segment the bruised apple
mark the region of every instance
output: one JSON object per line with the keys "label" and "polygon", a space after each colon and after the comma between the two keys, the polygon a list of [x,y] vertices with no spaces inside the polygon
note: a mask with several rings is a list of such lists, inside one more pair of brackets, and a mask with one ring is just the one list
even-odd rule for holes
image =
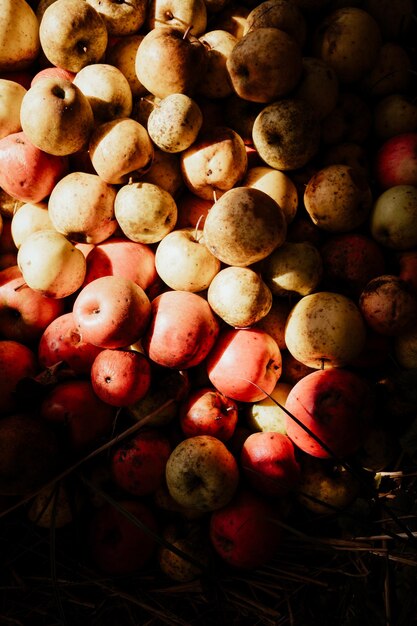
{"label": "bruised apple", "polygon": [[209,380],[218,391],[236,401],[253,402],[265,398],[265,394],[271,393],[280,377],[282,361],[280,351],[276,342],[268,333],[258,328],[254,327],[247,329],[224,329],[219,336],[207,358],[206,364]]}
{"label": "bruised apple", "polygon": [[145,352],[152,361],[167,368],[186,369],[197,365],[203,361],[212,349],[219,332],[219,322],[208,303],[202,296],[188,291],[166,291],[155,298],[151,304],[151,318],[150,323],[142,339],[142,344]]}
{"label": "bruised apple", "polygon": [[365,438],[374,416],[374,397],[368,381],[363,377],[347,369],[335,368],[331,369],[318,370],[305,376],[293,386],[286,399],[285,407],[289,414],[286,419],[287,434],[296,446],[311,456],[322,458],[344,458],[358,450]]}

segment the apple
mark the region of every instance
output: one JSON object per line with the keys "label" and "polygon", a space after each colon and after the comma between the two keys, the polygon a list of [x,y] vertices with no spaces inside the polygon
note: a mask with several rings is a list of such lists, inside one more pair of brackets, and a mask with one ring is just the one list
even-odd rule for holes
{"label": "apple", "polygon": [[283,369],[282,380],[291,385],[292,386],[301,379],[308,374],[313,372],[317,368],[310,367],[306,365],[297,359],[286,349],[282,351],[282,365]]}
{"label": "apple", "polygon": [[246,6],[233,2],[233,3],[227,6],[216,15],[214,17],[213,28],[225,30],[230,33],[238,39],[239,39],[243,36],[247,29],[247,18],[250,12],[250,8]]}
{"label": "apple", "polygon": [[293,306],[292,302],[286,298],[273,296],[271,308],[267,314],[256,323],[255,327],[262,329],[272,336],[276,342],[280,350],[286,350],[285,337],[285,326],[289,313]]}
{"label": "apple", "polygon": [[375,133],[378,139],[383,142],[395,136],[403,134],[412,133],[417,131],[417,105],[408,94],[391,94],[381,98],[375,106],[374,119],[374,127]]}
{"label": "apple", "polygon": [[369,139],[372,132],[373,120],[373,114],[370,102],[363,96],[351,90],[340,89],[337,104],[327,116],[321,121],[321,141],[322,145],[329,146],[348,141],[362,145]]}
{"label": "apple", "polygon": [[186,95],[181,93],[173,93],[160,100],[155,106],[148,117],[147,128],[149,134],[152,140],[161,150],[171,153],[177,153],[187,149],[194,143],[201,128],[203,119],[202,113],[198,105],[193,99]]}
{"label": "apple", "polygon": [[21,127],[30,141],[38,148],[46,153],[58,156],[65,156],[76,152],[86,147],[93,128],[93,111],[87,98],[78,87],[73,80],[52,76],[36,81],[25,94],[22,100],[20,112]]}
{"label": "apple", "polygon": [[51,192],[48,202],[48,214],[53,225],[56,230],[67,237],[72,241],[86,243],[100,243],[114,234],[118,226],[115,216],[114,206],[117,191],[114,187],[103,180],[99,175],[82,172],[70,172],[57,183]]}
{"label": "apple", "polygon": [[372,388],[364,376],[343,368],[333,368],[314,371],[301,379],[290,390],[285,403],[285,408],[288,412],[286,427],[287,435],[297,447],[312,457],[341,459],[349,456],[359,449],[367,433],[375,414],[375,406]]}
{"label": "apple", "polygon": [[68,157],[48,154],[33,145],[23,131],[16,133],[12,133],[0,140],[0,187],[14,198],[23,202],[37,203],[48,197],[55,185],[68,171]]}
{"label": "apple", "polygon": [[158,278],[158,276],[155,265],[155,251],[148,245],[132,241],[124,236],[115,235],[91,247],[86,256],[87,269],[84,284],[86,284],[97,278],[108,275],[122,276],[132,280],[146,291],[154,285]]}
{"label": "apple", "polygon": [[372,70],[366,75],[362,81],[362,89],[364,93],[379,99],[390,94],[396,94],[407,93],[410,88],[411,81],[412,63],[408,52],[404,45],[399,42],[391,41],[387,41],[382,44],[377,61]]}
{"label": "apple", "polygon": [[214,388],[210,386],[205,386],[191,391],[187,398],[182,401],[179,408],[179,417],[181,429],[186,438],[201,435],[210,435],[224,442],[230,440],[234,433],[238,422],[238,410],[237,403],[233,400],[223,395]]}
{"label": "apple", "polygon": [[197,196],[187,189],[180,196],[177,201],[177,207],[178,215],[176,224],[176,228],[179,229],[191,227],[196,227],[203,228],[205,219],[213,204],[212,200],[206,200]]}
{"label": "apple", "polygon": [[78,249],[62,234],[54,230],[41,230],[33,233],[27,237],[20,247],[17,256],[17,263],[27,285],[32,289],[39,292],[45,296],[53,298],[64,298],[76,292],[81,286],[84,280],[86,269],[86,262],[83,253]]}
{"label": "apple", "polygon": [[183,369],[194,367],[203,361],[211,351],[219,333],[219,323],[217,318],[206,300],[200,295],[186,291],[165,291],[152,300],[151,307],[151,318],[150,323],[142,339],[143,348],[148,357],[155,363],[164,367]]}
{"label": "apple", "polygon": [[98,124],[119,118],[128,118],[132,112],[133,100],[129,82],[120,69],[107,63],[91,63],[78,71],[73,79],[73,83],[83,94],[88,101],[91,107],[95,123]]}
{"label": "apple", "polygon": [[6,0],[1,3],[0,12],[0,71],[12,72],[28,68],[35,62],[40,52],[39,29],[39,24],[33,8],[24,0]]}
{"label": "apple", "polygon": [[204,222],[203,232],[206,244],[209,249],[219,260],[228,265],[245,267],[253,264],[267,257],[271,252],[284,243],[287,231],[287,225],[283,211],[275,201],[267,194],[259,189],[237,186],[225,192],[212,206]]}
{"label": "apple", "polygon": [[54,65],[76,73],[89,64],[99,62],[105,53],[108,41],[108,33],[105,23],[97,11],[88,3],[83,0],[55,0],[45,10],[39,25],[39,34],[42,51],[49,62]]}
{"label": "apple", "polygon": [[221,267],[221,262],[209,250],[204,243],[203,230],[196,228],[175,229],[166,235],[158,244],[155,254],[155,266],[159,276],[170,289],[200,292],[208,288]]}
{"label": "apple", "polygon": [[359,307],[366,322],[375,332],[389,336],[397,336],[407,331],[413,327],[417,313],[417,296],[410,288],[409,284],[396,275],[390,274],[383,274],[370,280],[361,292],[359,299]]}
{"label": "apple", "polygon": [[5,495],[30,497],[48,483],[61,468],[61,459],[62,449],[52,429],[40,419],[36,412],[15,412],[2,416],[0,420],[0,494]]}
{"label": "apple", "polygon": [[416,203],[417,195],[417,190],[416,186],[412,184],[406,185],[396,185],[387,189],[377,196],[373,205],[370,216],[370,229],[372,237],[380,244],[385,247],[392,250],[405,251],[417,247],[417,234],[416,221],[417,207]]}
{"label": "apple", "polygon": [[206,31],[199,37],[200,41],[207,47],[207,67],[205,75],[205,79],[198,87],[198,93],[205,97],[210,99],[225,98],[234,93],[227,67],[227,60],[238,40],[230,32],[220,29]]}
{"label": "apple", "polygon": [[326,62],[319,58],[312,56],[304,56],[302,59],[302,74],[294,92],[296,96],[308,102],[320,120],[325,119],[333,110],[336,106],[340,89],[339,82],[335,70]]}
{"label": "apple", "polygon": [[256,402],[250,403],[245,407],[244,412],[247,423],[252,432],[278,432],[286,435],[286,414],[283,408],[287,397],[293,385],[293,384],[279,380],[270,394],[270,396]]}
{"label": "apple", "polygon": [[178,212],[176,202],[169,192],[152,183],[133,182],[119,188],[115,201],[115,215],[118,223],[124,235],[133,241],[145,244],[159,243],[175,226]]}
{"label": "apple", "polygon": [[210,544],[208,538],[205,526],[196,522],[190,522],[185,524],[177,523],[170,523],[165,529],[163,533],[163,539],[186,555],[183,557],[169,548],[169,546],[160,546],[157,556],[159,568],[170,579],[181,583],[193,581],[203,575],[205,570],[209,565],[212,557]]}
{"label": "apple", "polygon": [[249,267],[236,267],[230,266],[222,269],[212,278],[207,293],[207,299],[214,312],[224,321],[231,326],[237,328],[246,328],[252,326],[268,314],[272,305],[272,293],[260,274]]}
{"label": "apple", "polygon": [[281,246],[274,250],[262,263],[262,275],[266,284],[274,296],[298,295],[303,296],[315,292],[321,281],[323,273],[323,263],[319,250],[312,244],[308,242],[291,242],[287,241]]}
{"label": "apple", "polygon": [[13,340],[34,347],[48,325],[56,318],[64,313],[64,301],[46,297],[31,288],[26,284],[21,271],[16,264],[0,271],[0,333],[3,339]]}
{"label": "apple", "polygon": [[76,74],[75,73],[60,67],[53,66],[49,67],[46,67],[38,71],[31,79],[30,87],[34,86],[38,81],[44,78],[59,78],[71,81],[73,80]]}
{"label": "apple", "polygon": [[272,197],[283,210],[287,223],[290,224],[294,219],[296,215],[298,206],[298,193],[295,185],[289,176],[283,172],[266,166],[258,165],[248,169],[241,185],[259,189]]}
{"label": "apple", "polygon": [[394,342],[394,347],[396,363],[403,369],[417,369],[417,333],[415,328],[413,327],[397,336]]}
{"label": "apple", "polygon": [[12,239],[16,249],[20,248],[21,245],[28,235],[39,230],[45,230],[54,228],[49,215],[47,202],[40,202],[38,203],[24,203],[17,209],[12,218],[10,223]]}
{"label": "apple", "polygon": [[382,190],[386,190],[395,186],[402,185],[408,185],[413,186],[417,184],[417,132],[412,132],[396,135],[386,140],[379,149],[375,157],[375,174],[378,185]]}
{"label": "apple", "polygon": [[299,361],[311,368],[325,368],[342,367],[348,364],[359,355],[365,345],[366,331],[365,321],[360,310],[353,300],[344,295],[333,292],[319,291],[302,297],[293,307],[288,317],[285,330],[285,341],[288,351]]}
{"label": "apple", "polygon": [[172,450],[172,446],[167,436],[158,430],[149,428],[142,430],[137,434],[118,445],[112,450],[110,463],[112,479],[116,485],[127,493],[134,496],[143,496],[155,493],[165,483],[165,467]]}
{"label": "apple", "polygon": [[151,382],[151,367],[147,358],[139,352],[134,350],[110,349],[103,349],[97,355],[91,367],[91,380],[94,391],[98,397],[109,404],[119,407],[130,405],[143,398],[149,390]]}
{"label": "apple", "polygon": [[166,191],[177,200],[183,192],[185,185],[182,177],[179,154],[175,153],[165,152],[156,146],[154,146],[154,156],[149,168],[144,172],[140,172],[140,181],[144,183],[150,183],[156,185]]}
{"label": "apple", "polygon": [[112,434],[113,424],[117,409],[99,398],[95,393],[90,381],[82,378],[61,381],[55,384],[45,395],[40,403],[39,412],[40,418],[53,427],[61,437],[63,442],[70,454],[79,455],[89,450],[103,438],[108,438]]}
{"label": "apple", "polygon": [[236,185],[243,177],[247,168],[247,155],[243,139],[233,129],[223,126],[215,126],[201,133],[193,143],[181,153],[181,169],[185,184],[191,192],[200,197],[208,200],[217,198]]}
{"label": "apple", "polygon": [[328,289],[342,293],[350,297],[357,298],[368,282],[373,278],[384,273],[386,265],[385,254],[375,239],[366,234],[354,232],[354,233],[334,234],[327,239],[320,249],[320,253],[323,264],[323,278],[322,285]]}
{"label": "apple", "polygon": [[144,34],[135,33],[130,35],[125,35],[117,40],[112,46],[107,48],[105,58],[106,63],[119,69],[128,81],[133,97],[133,107],[134,109],[136,99],[146,95],[147,91],[140,82],[136,74],[135,63],[138,48],[143,39]]}
{"label": "apple", "polygon": [[200,435],[184,439],[176,446],[171,453],[166,464],[165,476],[168,489],[172,497],[181,505],[204,512],[210,512],[224,507],[233,498],[239,483],[239,469],[235,458],[222,441],[210,435]]}
{"label": "apple", "polygon": [[139,80],[148,92],[161,99],[171,94],[180,93],[193,97],[199,83],[203,80],[207,64],[206,47],[197,37],[190,33],[187,22],[186,26],[177,27],[167,26],[160,28],[155,28],[146,33],[138,49],[136,57],[136,73]]}
{"label": "apple", "polygon": [[137,500],[124,498],[117,502],[118,508],[107,502],[95,510],[88,524],[87,535],[87,544],[93,563],[103,572],[112,576],[129,575],[144,568],[148,564],[157,549],[154,534],[158,532],[158,523],[154,511],[144,502]]}
{"label": "apple", "polygon": [[265,27],[273,27],[284,31],[296,40],[301,48],[304,46],[307,34],[307,24],[302,12],[296,3],[278,2],[275,0],[265,0],[259,3],[257,2],[248,3],[256,6],[250,12],[247,17],[247,31]]}
{"label": "apple", "polygon": [[92,365],[95,358],[102,349],[94,345],[83,340],[76,325],[72,311],[67,311],[58,316],[47,325],[39,339],[37,349],[37,353],[39,364],[44,368],[52,367],[60,362],[65,362],[77,374],[81,374],[90,375]]}
{"label": "apple", "polygon": [[360,172],[360,175],[365,176],[366,179],[370,180],[371,168],[370,163],[371,159],[371,155],[364,145],[351,141],[341,141],[330,145],[324,149],[322,157],[322,165],[325,166],[341,164],[352,167],[354,169]]}
{"label": "apple", "polygon": [[397,256],[398,270],[398,276],[403,280],[407,282],[412,290],[417,294],[417,250],[415,249],[399,252]]}
{"label": "apple", "polygon": [[275,340],[268,333],[258,328],[254,327],[247,329],[235,329],[229,328],[223,329],[208,356],[206,361],[208,377],[212,385],[222,394],[234,400],[244,402],[255,402],[262,399],[273,390],[282,372],[282,364],[281,353]]}
{"label": "apple", "polygon": [[21,105],[23,98],[26,93],[26,89],[21,85],[14,81],[0,78],[0,139],[10,134],[21,131],[22,129],[20,118]]}
{"label": "apple", "polygon": [[76,506],[73,501],[72,494],[64,482],[56,482],[41,489],[31,501],[27,514],[28,519],[34,524],[39,527],[51,530],[53,528],[62,528],[73,522],[75,518]]}
{"label": "apple", "polygon": [[148,13],[147,22],[149,29],[169,27],[183,28],[189,24],[190,30],[194,36],[198,36],[205,32],[207,24],[207,10],[205,0],[150,0],[148,8]]}
{"label": "apple", "polygon": [[372,193],[367,178],[357,170],[348,165],[328,165],[316,172],[308,182],[304,195],[304,205],[313,222],[325,231],[338,233],[350,231],[362,225],[366,220],[371,210],[373,201]]}
{"label": "apple", "polygon": [[302,73],[302,55],[300,45],[293,37],[280,28],[268,27],[258,27],[248,31],[236,44],[229,55],[226,63],[232,85],[237,95],[245,100],[263,103],[269,103],[277,101],[291,93],[297,85]]}
{"label": "apple", "polygon": [[90,5],[94,7],[104,21],[107,31],[110,36],[122,37],[131,35],[135,33],[144,25],[147,11],[147,4],[146,0],[129,0],[129,2],[124,2],[109,0],[87,0]]}
{"label": "apple", "polygon": [[150,321],[151,307],[149,299],[142,288],[131,280],[127,278],[116,276],[104,276],[94,280],[82,287],[75,299],[73,307],[74,320],[81,334],[82,340],[93,344],[99,347],[112,349],[127,347],[136,342],[142,337]]}
{"label": "apple", "polygon": [[272,503],[260,494],[255,493],[246,488],[241,488],[230,502],[220,510],[212,512],[210,516],[209,535],[213,547],[222,560],[233,568],[252,571],[268,564],[276,555],[282,540],[282,534],[278,516]]}
{"label": "apple", "polygon": [[19,398],[16,394],[16,389],[19,381],[26,377],[33,377],[39,372],[39,365],[34,350],[25,344],[18,341],[3,339],[0,342],[0,412],[2,420],[4,415],[10,414],[19,408]]}
{"label": "apple", "polygon": [[266,496],[273,497],[284,496],[294,489],[300,478],[300,466],[295,454],[295,448],[293,443],[287,435],[282,433],[264,431],[250,434],[244,441],[240,457],[240,467],[249,485],[255,490]]}

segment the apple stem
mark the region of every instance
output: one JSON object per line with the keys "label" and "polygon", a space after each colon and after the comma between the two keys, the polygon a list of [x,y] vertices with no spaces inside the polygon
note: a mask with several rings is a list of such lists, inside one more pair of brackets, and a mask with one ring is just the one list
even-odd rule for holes
{"label": "apple stem", "polygon": [[140,100],[149,104],[154,108],[159,106],[156,102],[146,97],[141,97]]}
{"label": "apple stem", "polygon": [[28,286],[27,285],[27,284],[24,280],[21,284],[14,288],[14,291],[18,291],[24,287]]}
{"label": "apple stem", "polygon": [[200,224],[204,216],[202,213],[199,217],[195,226],[195,232],[194,237],[197,242],[199,241],[198,233]]}
{"label": "apple stem", "polygon": [[193,27],[193,25],[188,25],[184,33],[183,37],[184,41],[188,36],[190,32]]}
{"label": "apple stem", "polygon": [[215,204],[217,201],[217,194],[215,189],[213,189],[213,198]]}

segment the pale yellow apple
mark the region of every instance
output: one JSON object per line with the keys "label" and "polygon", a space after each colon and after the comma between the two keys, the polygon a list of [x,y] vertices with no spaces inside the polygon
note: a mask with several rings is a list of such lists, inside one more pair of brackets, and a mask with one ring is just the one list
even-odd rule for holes
{"label": "pale yellow apple", "polygon": [[18,83],[12,80],[0,79],[0,139],[12,133],[19,132],[21,129],[20,113],[22,100],[26,92],[26,89]]}
{"label": "pale yellow apple", "polygon": [[207,299],[214,312],[224,321],[231,326],[237,328],[246,328],[252,326],[268,313],[272,304],[272,293],[263,280],[260,274],[247,267],[227,267],[220,270],[213,278],[208,288]]}
{"label": "pale yellow apple", "polygon": [[134,34],[121,37],[110,47],[106,50],[106,62],[120,70],[127,79],[131,89],[132,95],[134,99],[145,95],[147,91],[140,82],[137,77],[135,67],[137,51],[144,36],[143,34]]}
{"label": "pale yellow apple", "polygon": [[133,98],[129,82],[120,69],[107,63],[92,63],[80,70],[76,75],[72,83],[77,86],[87,98],[91,106],[96,124],[120,118],[129,117],[132,111]]}
{"label": "pale yellow apple", "polygon": [[143,25],[146,18],[147,4],[147,0],[130,0],[126,1],[122,0],[86,0],[99,14],[102,18],[106,26],[108,34],[114,36],[127,36],[136,33]]}
{"label": "pale yellow apple", "polygon": [[273,296],[273,299],[271,308],[267,315],[257,322],[256,326],[264,330],[274,338],[280,350],[286,350],[285,335],[285,328],[288,316],[293,306],[289,298],[285,298]]}
{"label": "pale yellow apple", "polygon": [[147,20],[149,29],[159,28],[169,26],[185,30],[189,27],[193,36],[198,36],[205,32],[207,24],[207,8],[204,0],[150,0],[147,10],[148,17]]}
{"label": "pale yellow apple", "polygon": [[56,0],[45,9],[40,23],[37,27],[43,52],[50,63],[73,72],[77,72],[91,63],[98,63],[104,56],[108,41],[108,35],[106,26],[103,20],[96,10],[84,0]]}
{"label": "pale yellow apple", "polygon": [[99,125],[93,132],[90,138],[89,151],[91,161],[96,172],[105,182],[117,185],[126,183],[132,177],[138,177],[148,169],[152,163],[154,152],[154,148],[146,128],[141,124],[130,118],[122,118],[109,121]]}
{"label": "pale yellow apple", "polygon": [[47,202],[43,202],[36,204],[26,203],[19,207],[15,214],[13,216],[11,222],[11,234],[16,248],[19,248],[25,239],[31,234],[39,230],[52,229],[54,228],[49,215]]}
{"label": "pale yellow apple", "polygon": [[97,244],[105,240],[115,232],[118,225],[115,218],[114,209],[116,190],[113,186],[107,183],[97,175],[83,172],[71,172],[65,176],[56,184],[49,197],[48,206],[48,211],[51,222],[56,230],[76,242]]}
{"label": "pale yellow apple", "polygon": [[294,358],[311,368],[320,369],[346,366],[360,354],[364,347],[367,333],[364,319],[357,305],[348,297],[337,293],[320,291],[303,297],[294,305],[288,317],[285,332],[285,341],[288,350]]}
{"label": "pale yellow apple", "polygon": [[194,143],[201,128],[203,120],[203,116],[200,108],[195,100],[184,94],[179,93],[177,94],[171,94],[160,100],[155,106],[148,117],[147,128],[149,135],[158,148],[166,152],[175,153],[184,151]]}
{"label": "pale yellow apple", "polygon": [[234,93],[226,63],[230,55],[238,40],[235,36],[224,30],[218,29],[209,31],[200,36],[200,41],[204,43],[208,49],[207,60],[207,67],[204,80],[201,83],[198,89],[199,93],[208,98],[224,98]]}
{"label": "pale yellow apple", "polygon": [[263,191],[272,197],[282,209],[286,218],[287,224],[291,223],[295,217],[298,206],[298,194],[296,186],[289,176],[282,172],[271,167],[265,166],[256,166],[247,170],[247,172],[242,182],[242,186],[252,187]]}
{"label": "pale yellow apple", "polygon": [[150,244],[159,242],[170,232],[174,229],[177,219],[177,207],[174,199],[167,191],[151,183],[136,182],[122,186],[117,193],[115,201],[115,213],[118,224],[125,235],[130,239],[141,243]]}
{"label": "pale yellow apple", "polygon": [[245,414],[248,425],[253,431],[276,432],[280,432],[286,435],[286,423],[287,415],[283,409],[287,397],[293,385],[279,380],[270,395],[272,399],[268,397],[262,400],[252,403],[247,406]]}
{"label": "pale yellow apple", "polygon": [[86,262],[84,254],[78,249],[63,235],[55,230],[42,230],[33,233],[25,239],[18,251],[17,262],[26,283],[30,288],[52,298],[64,298],[72,294],[80,288],[84,280],[86,272]]}
{"label": "pale yellow apple", "polygon": [[178,154],[165,152],[155,147],[152,163],[149,169],[143,174],[139,176],[140,182],[146,182],[154,184],[162,188],[176,198],[184,188],[184,184],[181,172],[180,160]]}
{"label": "pale yellow apple", "polygon": [[24,0],[3,0],[0,4],[0,72],[6,72],[17,71],[29,67],[37,58],[40,52],[39,25],[36,15],[29,3]]}

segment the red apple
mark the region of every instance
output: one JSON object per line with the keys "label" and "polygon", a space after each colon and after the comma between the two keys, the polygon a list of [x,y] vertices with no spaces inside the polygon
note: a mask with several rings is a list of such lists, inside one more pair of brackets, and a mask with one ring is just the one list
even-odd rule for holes
{"label": "red apple", "polygon": [[413,292],[417,294],[417,252],[416,248],[411,250],[403,251],[398,253],[398,259],[399,269],[398,274],[400,278],[408,284]]}
{"label": "red apple", "polygon": [[30,88],[33,76],[33,72],[29,71],[21,71],[3,72],[0,74],[0,78],[3,79],[12,81],[16,82],[22,86],[27,90]]}
{"label": "red apple", "polygon": [[188,397],[181,403],[179,411],[180,424],[182,431],[186,437],[191,437],[199,435],[210,435],[219,439],[224,442],[230,440],[235,430],[238,420],[238,408],[236,402],[222,394],[213,387],[204,387],[192,391]]}
{"label": "red apple", "polygon": [[417,133],[403,133],[392,137],[383,143],[378,152],[375,159],[375,175],[380,188],[384,190],[399,185],[417,185]]}
{"label": "red apple", "polygon": [[140,400],[145,396],[150,387],[151,381],[151,367],[148,359],[141,353],[133,350],[111,349],[103,349],[96,357],[91,368],[91,382],[96,395],[105,402],[118,407],[127,406]]}
{"label": "red apple", "polygon": [[140,432],[132,438],[124,441],[113,453],[111,459],[111,474],[116,485],[131,495],[140,496],[148,495],[157,491],[165,482],[165,467],[172,450],[172,446],[168,438],[157,429],[147,429]]}
{"label": "red apple", "polygon": [[60,67],[52,66],[54,67],[47,67],[43,69],[38,71],[33,77],[30,84],[31,88],[37,82],[43,78],[58,77],[72,82],[76,74],[70,71]]}
{"label": "red apple", "polygon": [[311,456],[322,458],[344,458],[355,452],[363,442],[374,414],[373,396],[370,386],[365,378],[349,370],[338,368],[313,371],[296,383],[289,392],[285,404],[287,411],[298,420],[300,424],[288,415],[286,419],[286,433],[295,445]]}
{"label": "red apple", "polygon": [[253,402],[266,398],[265,393],[271,393],[281,375],[282,369],[281,353],[275,340],[266,332],[258,328],[253,327],[248,329],[236,329],[228,328],[222,331],[207,359],[207,373],[212,384],[219,392],[235,400],[245,402]]}
{"label": "red apple", "polygon": [[381,248],[370,236],[359,233],[348,233],[330,236],[324,245],[319,249],[323,262],[323,288],[339,292],[351,297],[357,297],[368,282],[373,278],[384,273],[385,267],[385,259]]}
{"label": "red apple", "polygon": [[18,341],[31,346],[37,342],[45,329],[52,321],[63,313],[65,305],[64,300],[47,297],[29,287],[25,282],[18,266],[14,265],[0,271],[0,335],[4,338]]}
{"label": "red apple", "polygon": [[0,416],[8,414],[12,412],[18,408],[18,399],[15,394],[17,385],[20,380],[26,377],[31,377],[36,375],[39,369],[36,356],[32,349],[25,345],[19,342],[11,340],[0,340]]}
{"label": "red apple", "polygon": [[82,379],[60,381],[47,393],[40,406],[40,414],[43,419],[56,426],[57,430],[61,431],[70,451],[77,453],[85,451],[102,438],[110,436],[116,412],[115,408],[101,400],[95,393],[90,381]]}
{"label": "red apple", "polygon": [[204,221],[213,203],[212,201],[200,198],[188,190],[177,200],[178,216],[176,225],[176,229],[190,227],[196,227],[198,223],[200,229],[203,228]]}
{"label": "red apple", "polygon": [[179,369],[185,369],[196,366],[204,360],[212,348],[219,332],[219,323],[208,303],[203,297],[197,294],[185,291],[167,291],[154,298],[151,303],[152,311],[150,324],[142,340],[143,348],[151,360],[162,366]]}
{"label": "red apple", "polygon": [[150,246],[130,240],[126,237],[114,236],[101,243],[94,246],[86,256],[87,266],[87,270],[84,285],[97,278],[110,275],[117,276],[121,276],[131,279],[145,291],[149,288],[157,281],[158,277],[155,266],[155,252]]}
{"label": "red apple", "polygon": [[73,305],[74,320],[81,333],[82,340],[103,348],[112,348],[127,347],[137,342],[142,336],[149,323],[151,308],[149,299],[142,288],[128,278],[117,276],[104,276],[94,280],[83,287],[77,296]]}
{"label": "red apple", "polygon": [[90,374],[91,367],[96,357],[102,349],[90,343],[83,341],[79,330],[76,325],[72,311],[69,311],[57,317],[46,327],[39,340],[38,347],[38,357],[40,365],[46,368],[50,367],[62,361],[66,362],[73,371],[78,374]]}
{"label": "red apple", "polygon": [[[123,500],[118,501],[120,509],[107,502],[96,510],[90,522],[87,535],[90,552],[93,561],[98,568],[109,575],[126,575],[141,569],[147,564],[153,555],[156,547],[155,539],[151,533],[155,534],[158,530],[158,524],[153,510],[146,504],[138,500]],[[123,511],[137,520],[140,526],[135,524]]]}
{"label": "red apple", "polygon": [[245,441],[242,448],[240,459],[241,468],[249,483],[254,489],[267,496],[273,497],[286,495],[294,488],[300,477],[300,466],[295,455],[294,445],[287,435],[277,432],[270,432],[265,431],[252,433]]}
{"label": "red apple", "polygon": [[229,503],[221,509],[211,513],[209,532],[211,542],[217,554],[227,563],[235,568],[250,569],[256,569],[269,563],[276,553],[281,541],[281,527],[273,520],[278,518],[273,506],[263,496],[242,488]]}
{"label": "red apple", "polygon": [[56,156],[46,153],[30,143],[24,132],[19,132],[10,134],[0,140],[0,187],[10,195],[20,201],[34,203],[44,200],[51,192],[55,185],[68,171],[68,159],[64,156]]}

